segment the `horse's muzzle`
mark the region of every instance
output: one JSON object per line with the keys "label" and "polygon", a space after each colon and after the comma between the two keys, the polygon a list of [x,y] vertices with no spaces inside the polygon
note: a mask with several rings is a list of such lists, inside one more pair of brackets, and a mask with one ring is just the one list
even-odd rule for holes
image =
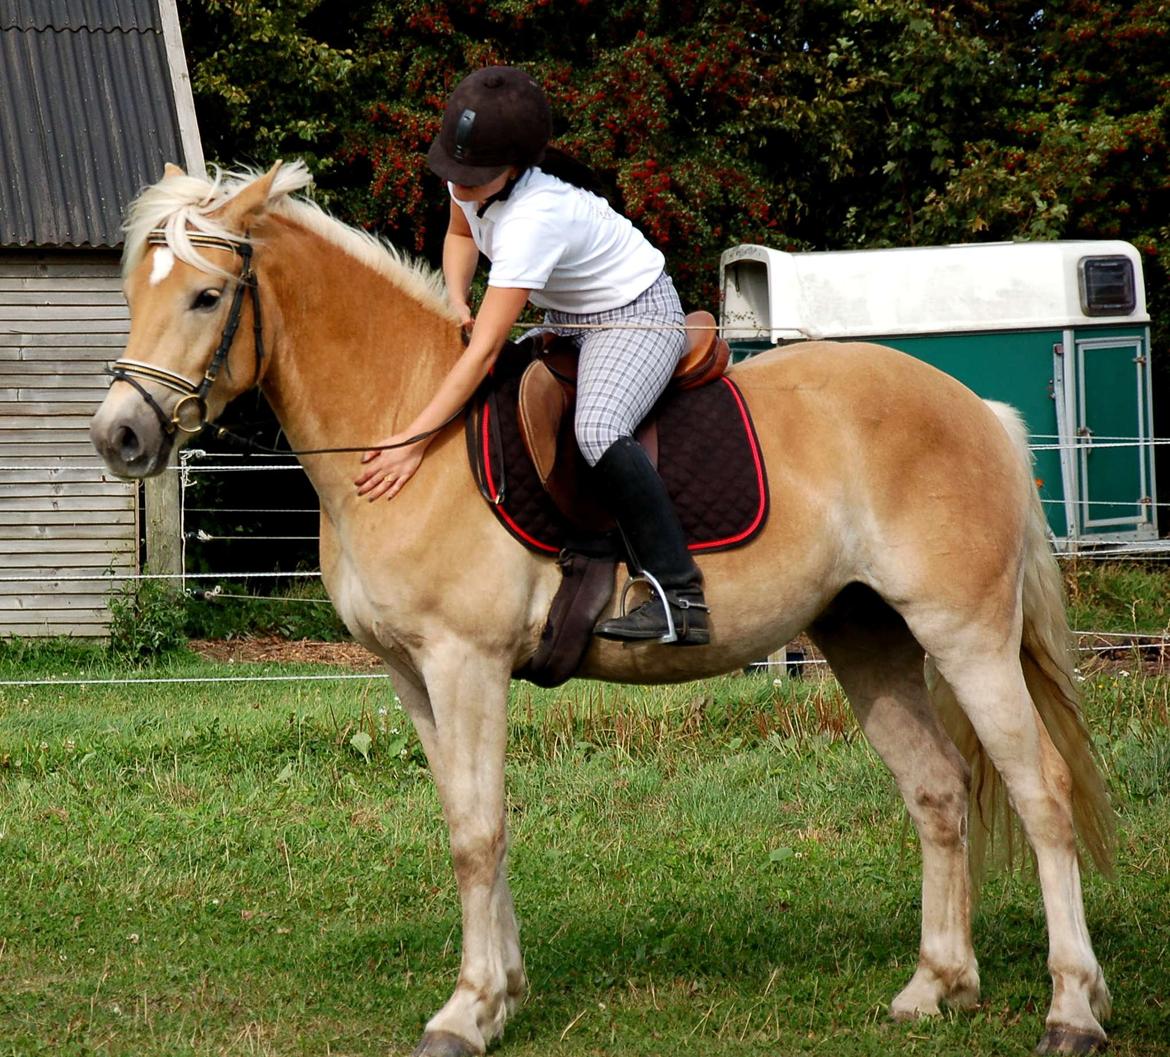
{"label": "horse's muzzle", "polygon": [[174,438],[162,429],[157,417],[145,403],[125,386],[110,390],[90,423],[90,439],[106,466],[119,477],[137,479],[153,476],[161,472],[167,464]]}

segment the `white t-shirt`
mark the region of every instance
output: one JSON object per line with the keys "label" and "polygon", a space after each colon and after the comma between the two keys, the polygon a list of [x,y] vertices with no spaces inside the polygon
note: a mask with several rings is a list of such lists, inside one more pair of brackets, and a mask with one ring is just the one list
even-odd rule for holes
{"label": "white t-shirt", "polygon": [[612,209],[604,199],[533,167],[520,176],[508,199],[490,204],[481,218],[476,215],[478,204],[453,199],[465,214],[475,243],[491,262],[488,286],[529,289],[531,302],[538,307],[577,314],[605,311],[627,305],[652,285],[664,269],[665,258],[628,219]]}

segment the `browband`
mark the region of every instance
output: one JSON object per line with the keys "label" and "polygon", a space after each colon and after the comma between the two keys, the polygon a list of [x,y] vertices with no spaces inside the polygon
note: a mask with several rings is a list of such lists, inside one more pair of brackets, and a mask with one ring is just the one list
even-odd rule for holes
{"label": "browband", "polygon": [[[195,245],[224,249],[244,256],[241,246],[248,245],[244,242],[206,233],[188,231],[186,235],[189,241]],[[169,245],[169,238],[166,229],[156,228],[149,231],[145,242],[149,245]]]}

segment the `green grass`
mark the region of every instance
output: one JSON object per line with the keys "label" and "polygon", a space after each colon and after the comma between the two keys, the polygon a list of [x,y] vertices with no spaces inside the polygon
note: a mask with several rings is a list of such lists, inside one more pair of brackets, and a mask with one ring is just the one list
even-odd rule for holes
{"label": "green grass", "polygon": [[1162,634],[1170,630],[1170,567],[1160,563],[1107,563],[1084,560],[1064,562],[1065,581],[1068,589],[1070,622],[1074,628],[1084,631],[1104,630],[1142,634]]}
{"label": "green grass", "polygon": [[[0,1055],[405,1054],[453,986],[460,944],[457,900],[435,794],[415,739],[384,680],[228,683],[132,687],[0,686]],[[990,879],[974,924],[985,994],[981,1010],[908,1026],[888,1023],[884,1006],[911,975],[917,950],[919,873],[917,845],[886,772],[852,726],[834,683],[810,679],[775,687],[769,677],[749,676],[671,688],[626,689],[575,682],[555,693],[518,685],[513,694],[509,794],[511,870],[533,992],[503,1040],[505,1054],[1024,1054],[1036,1043],[1049,997],[1042,915],[1035,880],[1026,872]],[[1170,681],[1100,672],[1088,682],[1088,708],[1123,824],[1117,879],[1086,879],[1089,925],[1114,991],[1113,1053],[1130,1057],[1170,1054]],[[115,670],[100,650],[16,645],[0,652],[0,679],[107,675]],[[273,675],[274,666],[215,666],[180,653],[147,672],[152,676]]]}

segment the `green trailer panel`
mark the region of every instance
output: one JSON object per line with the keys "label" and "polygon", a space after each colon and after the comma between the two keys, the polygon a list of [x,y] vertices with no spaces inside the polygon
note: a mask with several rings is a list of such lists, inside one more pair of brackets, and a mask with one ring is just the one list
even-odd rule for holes
{"label": "green trailer panel", "polygon": [[1148,400],[1144,336],[1131,334],[1078,336],[1076,341],[1077,381],[1077,401],[1075,431],[1079,443],[1076,455],[1081,527],[1085,535],[1131,531],[1148,523],[1152,516],[1150,447],[1143,445],[1133,446],[1132,438],[1148,439],[1151,432],[1145,413]]}

